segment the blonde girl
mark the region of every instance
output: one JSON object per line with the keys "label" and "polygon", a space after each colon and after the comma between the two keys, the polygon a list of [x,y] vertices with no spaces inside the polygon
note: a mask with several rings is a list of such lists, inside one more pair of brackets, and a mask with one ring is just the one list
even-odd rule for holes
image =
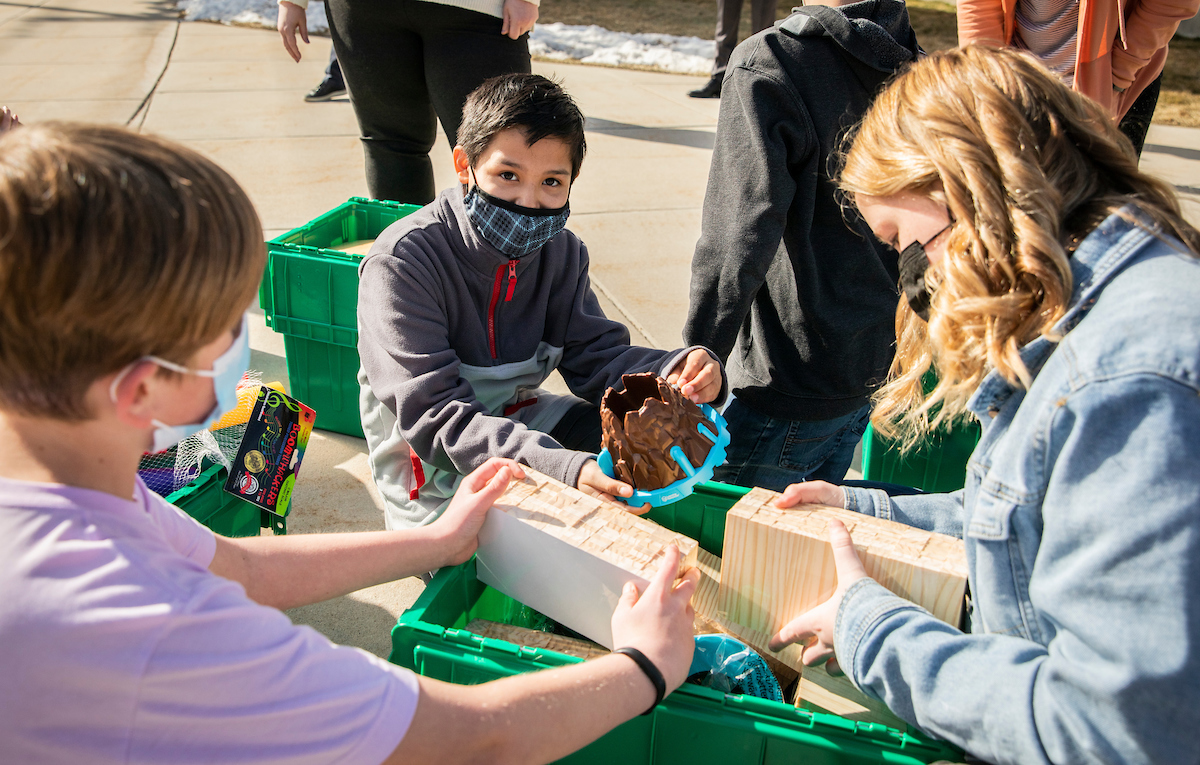
{"label": "blonde girl", "polygon": [[[946,625],[867,578],[842,527],[832,531],[840,585],[833,599],[792,621],[773,639],[773,646],[805,641],[804,661],[841,673],[914,724],[992,763],[1193,762],[1200,758],[1200,345],[1200,234],[1184,220],[1171,187],[1139,172],[1133,150],[1100,105],[1069,90],[1025,53],[971,46],[926,57],[892,83],[867,114],[846,157],[840,183],[878,237],[902,252],[897,354],[887,384],[877,393],[876,426],[911,442],[952,417],[975,416],[985,431],[969,465],[966,488],[953,494],[890,498],[882,492],[813,483],[791,486],[780,503],[823,502],[961,537],[966,547],[971,593],[970,626]],[[940,382],[926,395],[920,380],[932,368]]]}

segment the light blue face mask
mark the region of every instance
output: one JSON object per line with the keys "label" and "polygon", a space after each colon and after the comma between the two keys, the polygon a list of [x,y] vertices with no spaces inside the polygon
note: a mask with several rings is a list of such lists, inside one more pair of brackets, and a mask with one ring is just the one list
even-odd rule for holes
{"label": "light blue face mask", "polygon": [[210,427],[222,415],[238,407],[237,387],[249,368],[250,354],[247,316],[243,315],[241,327],[232,345],[215,360],[210,370],[195,370],[155,356],[145,356],[126,367],[114,380],[110,388],[110,398],[115,403],[117,399],[116,389],[124,376],[137,362],[149,361],[177,373],[212,378],[217,403],[201,423],[168,425],[156,419],[151,421],[155,427],[152,451],[159,452],[171,447],[186,438]]}

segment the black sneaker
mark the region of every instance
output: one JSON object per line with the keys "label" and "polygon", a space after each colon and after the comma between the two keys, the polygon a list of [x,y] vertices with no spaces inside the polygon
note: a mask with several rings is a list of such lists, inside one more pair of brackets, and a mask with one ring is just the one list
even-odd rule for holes
{"label": "black sneaker", "polygon": [[348,94],[347,90],[343,82],[337,81],[330,79],[324,79],[304,97],[305,102],[321,102],[328,101],[336,97]]}
{"label": "black sneaker", "polygon": [[712,76],[706,85],[699,89],[691,91],[687,95],[693,98],[720,98],[723,78],[723,72]]}

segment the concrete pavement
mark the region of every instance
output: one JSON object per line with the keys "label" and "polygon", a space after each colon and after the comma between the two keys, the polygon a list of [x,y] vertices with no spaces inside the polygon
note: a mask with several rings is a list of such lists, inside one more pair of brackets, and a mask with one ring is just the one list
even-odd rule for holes
{"label": "concrete pavement", "polygon": [[[66,119],[122,124],[178,140],[216,160],[244,185],[259,210],[268,239],[296,227],[354,195],[367,195],[354,115],[347,100],[305,105],[301,96],[319,81],[328,56],[328,38],[314,38],[301,63],[293,64],[272,31],[180,22],[172,1],[110,0],[101,7],[86,0],[0,0],[0,102],[13,107],[25,122]],[[636,342],[668,348],[679,346],[686,311],[689,265],[698,229],[719,102],[688,99],[684,94],[706,78],[535,61],[534,71],[561,80],[588,116],[588,157],[572,194],[571,228],[589,245],[593,280],[608,313],[632,326]],[[381,503],[371,483],[362,440],[318,432],[310,445],[294,498],[291,533],[382,529]],[[289,612],[295,621],[312,624],[335,640],[387,655],[389,627],[421,590],[419,581],[412,578]],[[1200,224],[1200,130],[1154,126],[1142,165],[1180,188],[1190,220]],[[260,322],[252,329],[253,365],[268,379],[286,379],[282,339]],[[432,153],[439,188],[453,184],[449,148],[441,135]]]}

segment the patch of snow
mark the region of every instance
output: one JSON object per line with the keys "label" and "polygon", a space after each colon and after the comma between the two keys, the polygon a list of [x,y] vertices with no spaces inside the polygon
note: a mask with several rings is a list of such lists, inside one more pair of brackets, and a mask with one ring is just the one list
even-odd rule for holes
{"label": "patch of snow", "polygon": [[[232,25],[259,27],[275,29],[277,24],[278,8],[276,0],[177,0],[177,8],[184,12],[184,21],[206,21]],[[328,35],[329,31],[324,1],[314,0],[309,5],[307,12],[307,27],[310,34]]]}
{"label": "patch of snow", "polygon": [[701,38],[653,33],[634,34],[610,31],[595,25],[579,26],[556,23],[538,24],[530,35],[529,49],[533,56],[549,59],[615,66],[642,66],[675,73],[707,75],[711,72],[715,55],[715,42]]}
{"label": "patch of snow", "polygon": [[[529,46],[531,55],[545,59],[622,67],[627,66],[645,67],[674,73],[704,75],[711,73],[715,51],[715,42],[701,38],[653,33],[634,34],[611,31],[595,25],[568,25],[558,22],[547,24],[538,24],[530,35]],[[275,29],[278,11],[275,0],[176,0],[187,21],[204,21]],[[309,34],[328,35],[328,25],[324,2],[312,0],[308,6],[307,23]]]}

